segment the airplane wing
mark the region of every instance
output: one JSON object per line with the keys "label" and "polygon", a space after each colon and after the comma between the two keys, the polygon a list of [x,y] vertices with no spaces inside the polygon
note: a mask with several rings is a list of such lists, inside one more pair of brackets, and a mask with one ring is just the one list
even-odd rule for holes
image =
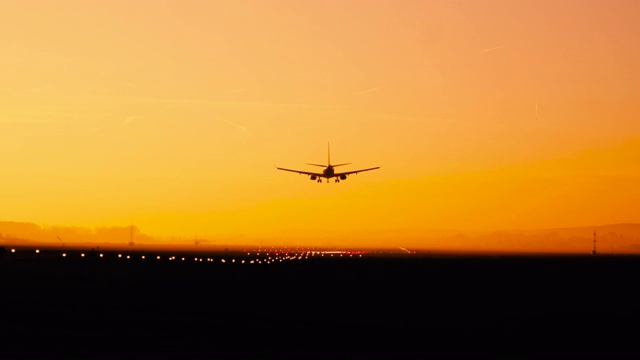
{"label": "airplane wing", "polygon": [[362,169],[358,170],[343,172],[339,173],[335,173],[334,176],[348,175],[352,174],[356,174],[360,172],[368,171],[378,169],[381,167],[374,167],[372,168]]}
{"label": "airplane wing", "polygon": [[322,173],[312,172],[303,171],[299,170],[295,170],[277,167],[277,169],[285,171],[293,172],[306,175],[313,176],[322,177],[323,175]]}

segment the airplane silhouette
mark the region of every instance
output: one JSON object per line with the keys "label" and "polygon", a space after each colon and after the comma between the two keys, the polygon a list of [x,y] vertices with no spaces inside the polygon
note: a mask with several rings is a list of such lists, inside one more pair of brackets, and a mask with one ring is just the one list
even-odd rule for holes
{"label": "airplane silhouette", "polygon": [[348,165],[351,163],[347,163],[332,165],[330,162],[330,146],[328,143],[328,160],[327,165],[316,164],[310,163],[306,163],[309,165],[324,167],[323,173],[315,172],[310,172],[306,171],[289,169],[277,167],[278,170],[293,172],[300,174],[308,175],[310,178],[310,180],[317,180],[318,184],[322,182],[322,178],[326,178],[328,183],[330,179],[335,177],[335,182],[338,183],[342,180],[346,180],[348,175],[371,170],[379,169],[381,167],[374,167],[370,168],[351,171],[344,172],[340,172],[336,173],[334,168],[338,166]]}

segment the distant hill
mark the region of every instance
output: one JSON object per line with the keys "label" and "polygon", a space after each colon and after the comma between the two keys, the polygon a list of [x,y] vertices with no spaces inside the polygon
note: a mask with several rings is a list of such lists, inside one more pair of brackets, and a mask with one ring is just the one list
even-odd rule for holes
{"label": "distant hill", "polygon": [[94,229],[79,227],[53,226],[42,226],[32,223],[24,222],[0,221],[0,244],[13,244],[17,245],[31,243],[65,243],[69,244],[76,243],[92,243],[96,244],[100,243],[119,242],[125,244],[129,242],[133,233],[133,238],[134,242],[154,243],[155,239],[151,237],[141,233],[138,228],[134,226],[112,227],[101,227]]}
{"label": "distant hill", "polygon": [[431,240],[428,243],[439,244],[448,249],[457,250],[471,249],[481,251],[533,252],[554,253],[589,253],[593,250],[594,230],[596,235],[596,248],[599,253],[640,253],[640,224],[624,223],[593,226],[523,230],[506,230],[477,235],[458,234],[453,236],[446,236]]}
{"label": "distant hill", "polygon": [[[446,230],[430,232],[428,235],[422,234],[395,232],[383,233],[355,240],[361,247],[396,247],[400,246],[417,249],[453,251],[475,251],[543,253],[591,253],[593,246],[594,230],[596,234],[596,248],[599,253],[640,254],[640,224],[630,223],[560,228],[504,230],[478,234],[471,234]],[[75,227],[44,227],[32,223],[0,221],[0,245],[44,243],[91,244],[127,244],[131,236],[131,227],[105,227],[94,229]],[[133,239],[136,244],[160,244],[159,240],[141,233],[137,228],[133,227],[134,234]]]}

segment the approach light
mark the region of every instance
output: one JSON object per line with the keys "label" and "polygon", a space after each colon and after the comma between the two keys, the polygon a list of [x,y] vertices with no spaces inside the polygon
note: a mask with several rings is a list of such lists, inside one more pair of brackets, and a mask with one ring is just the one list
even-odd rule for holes
{"label": "approach light", "polygon": [[221,261],[222,263],[226,263],[226,260],[225,259],[221,259]]}
{"label": "approach light", "polygon": [[102,253],[98,255],[100,256],[98,257],[101,257],[102,259],[103,255]]}
{"label": "approach light", "polygon": [[130,255],[127,255],[126,258],[129,259],[130,259]]}
{"label": "approach light", "polygon": [[122,254],[118,254],[118,258],[121,258],[122,256]]}
{"label": "approach light", "polygon": [[159,256],[157,256],[157,259],[160,260],[162,258]]}
{"label": "approach light", "polygon": [[145,259],[145,256],[143,255],[142,254],[141,259]]}
{"label": "approach light", "polygon": [[66,253],[62,253],[62,257],[66,257]]}
{"label": "approach light", "polygon": [[11,249],[11,252],[14,253],[17,251],[15,249]]}
{"label": "approach light", "polygon": [[81,253],[81,257],[84,257],[86,255],[83,253]]}
{"label": "approach light", "polygon": [[40,253],[40,250],[36,249],[35,252],[36,253]]}

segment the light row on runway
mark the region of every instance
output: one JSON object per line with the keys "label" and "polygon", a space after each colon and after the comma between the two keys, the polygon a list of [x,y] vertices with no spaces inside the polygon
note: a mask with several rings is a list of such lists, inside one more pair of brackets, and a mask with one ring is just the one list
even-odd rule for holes
{"label": "light row on runway", "polygon": [[[177,256],[173,255],[169,256],[153,255],[135,255],[123,253],[119,253],[112,258],[127,260],[149,260],[186,261],[217,263],[264,264],[268,264],[294,260],[305,260],[317,256],[324,257],[325,253],[329,258],[335,255],[339,257],[362,257],[362,252],[353,253],[349,252],[327,251],[329,252],[320,251],[307,251],[298,253],[278,252],[263,252],[255,251],[255,258],[251,258],[251,252],[247,252],[245,258],[231,258],[197,257]],[[81,258],[98,256],[100,258],[106,258],[105,253],[96,253],[94,249],[90,252],[71,253],[61,252],[61,257],[68,258],[74,256],[78,256]],[[41,253],[39,249],[28,251],[29,250],[20,251],[23,253],[34,253],[39,255]],[[11,253],[15,254],[17,249],[11,248]]]}

